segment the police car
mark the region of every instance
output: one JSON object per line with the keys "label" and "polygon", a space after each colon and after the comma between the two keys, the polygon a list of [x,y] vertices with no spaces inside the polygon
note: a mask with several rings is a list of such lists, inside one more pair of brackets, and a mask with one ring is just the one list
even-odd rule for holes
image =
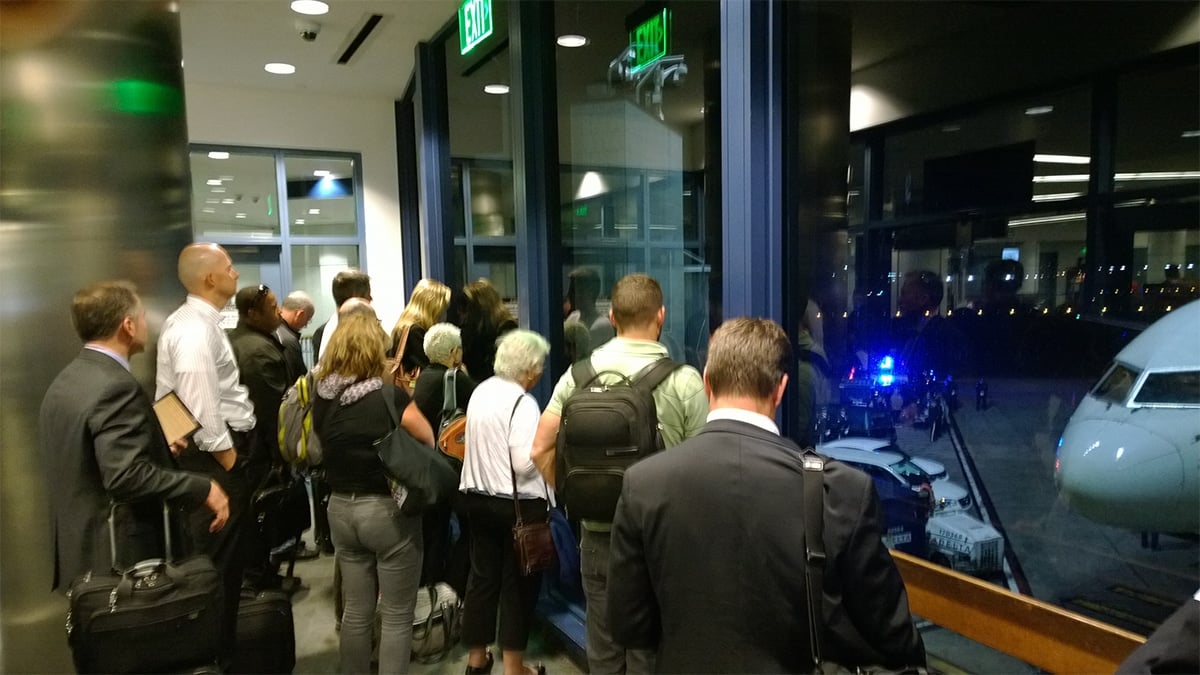
{"label": "police car", "polygon": [[[919,492],[922,480],[929,483],[934,495],[934,514],[945,514],[969,510],[973,503],[970,493],[962,486],[947,479],[947,470],[943,464],[931,459],[908,455],[896,445],[884,439],[856,437],[843,437],[820,445],[816,451],[826,455],[857,466],[865,464],[885,468],[894,481],[902,483]],[[924,476],[912,471],[912,466],[924,472]],[[856,453],[870,453],[878,456],[874,457]],[[839,456],[834,453],[851,453]]]}

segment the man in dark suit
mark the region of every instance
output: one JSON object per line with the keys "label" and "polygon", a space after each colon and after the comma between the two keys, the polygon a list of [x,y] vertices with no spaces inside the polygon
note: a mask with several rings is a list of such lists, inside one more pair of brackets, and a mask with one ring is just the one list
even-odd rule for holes
{"label": "man in dark suit", "polygon": [[289,386],[308,371],[304,361],[300,342],[301,330],[306,327],[314,315],[314,305],[310,296],[303,291],[294,291],[285,298],[281,306],[280,313],[282,321],[274,334],[283,346],[285,358],[288,368],[288,382]]}
{"label": "man in dark suit", "polygon": [[65,589],[74,578],[92,569],[98,572],[110,570],[112,559],[106,522],[111,501],[129,505],[117,510],[119,565],[126,566],[145,558],[161,556],[162,500],[177,500],[190,508],[202,504],[214,513],[210,529],[221,530],[228,517],[228,499],[220,486],[202,475],[176,470],[172,455],[147,396],[129,371],[129,357],[144,350],[148,333],[145,310],[132,285],[124,282],[102,282],[78,291],[72,300],[72,322],[85,345],[79,355],[58,375],[45,394],[40,413],[41,451],[51,504],[54,553],[53,589]]}
{"label": "man in dark suit", "polygon": [[[610,621],[615,639],[629,648],[656,648],[658,672],[810,672],[815,664],[810,650],[805,573],[803,472],[799,447],[780,436],[772,417],[785,392],[792,355],[787,335],[770,320],[739,318],[724,323],[711,338],[704,380],[711,407],[707,424],[699,434],[628,469],[612,529],[608,595]],[[824,659],[849,666],[875,664],[897,667],[926,664],[923,644],[912,622],[902,581],[881,539],[879,504],[870,477],[837,462],[827,462],[824,473],[824,541],[827,557],[823,587]]]}

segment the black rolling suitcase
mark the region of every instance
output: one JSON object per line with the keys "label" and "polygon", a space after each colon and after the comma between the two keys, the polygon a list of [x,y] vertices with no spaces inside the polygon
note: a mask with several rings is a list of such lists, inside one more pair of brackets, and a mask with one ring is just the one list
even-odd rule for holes
{"label": "black rolling suitcase", "polygon": [[255,591],[244,588],[240,602],[237,619],[237,642],[230,671],[232,673],[276,674],[293,672],[295,664],[295,640],[292,608],[289,594],[280,590],[269,590]]}
{"label": "black rolling suitcase", "polygon": [[[80,673],[153,673],[185,671],[216,663],[220,648],[223,596],[221,577],[208,557],[202,555],[174,560],[168,507],[163,505],[166,559],[144,559],[125,572],[91,572],[74,580],[68,592],[70,606],[66,627],[76,669]],[[113,567],[117,566],[117,546],[114,523],[117,505],[112,505],[108,520]]]}

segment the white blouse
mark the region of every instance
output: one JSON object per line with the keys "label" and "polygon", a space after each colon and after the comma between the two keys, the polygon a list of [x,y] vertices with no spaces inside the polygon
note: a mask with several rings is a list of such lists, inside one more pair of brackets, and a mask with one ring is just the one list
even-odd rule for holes
{"label": "white blouse", "polygon": [[513,482],[511,472],[515,470],[518,498],[525,499],[550,497],[553,504],[553,491],[549,489],[530,458],[533,441],[540,418],[540,410],[536,401],[518,384],[496,375],[479,384],[472,395],[466,413],[466,450],[459,491],[511,498]]}

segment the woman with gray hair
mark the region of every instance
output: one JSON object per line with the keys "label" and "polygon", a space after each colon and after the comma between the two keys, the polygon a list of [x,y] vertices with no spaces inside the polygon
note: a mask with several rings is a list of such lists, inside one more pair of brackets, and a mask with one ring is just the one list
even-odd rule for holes
{"label": "woman with gray hair", "polygon": [[[454,394],[450,414],[455,409],[465,410],[477,384],[461,367],[462,361],[462,346],[460,328],[449,323],[439,323],[430,327],[424,336],[423,350],[430,361],[417,378],[413,391],[413,400],[432,426],[437,437],[443,422],[446,384],[452,381]],[[423,518],[423,535],[425,547],[421,580],[422,587],[445,580],[460,596],[464,594],[469,571],[468,526],[463,513],[457,508],[460,538],[452,543],[450,521],[452,503],[426,508]]]}
{"label": "woman with gray hair", "polygon": [[516,518],[513,503],[515,489],[523,520],[545,519],[551,492],[529,457],[540,414],[537,402],[526,393],[541,377],[550,345],[542,336],[527,330],[512,330],[499,339],[494,366],[496,374],[479,384],[467,410],[466,452],[460,485],[461,501],[470,522],[471,569],[464,602],[462,640],[469,648],[467,675],[490,673],[494,658],[486,647],[496,638],[497,608],[500,612],[499,645],[502,651],[505,675],[544,674],[544,668],[525,667],[523,659],[541,579],[541,573],[524,576],[518,568],[512,535]]}

